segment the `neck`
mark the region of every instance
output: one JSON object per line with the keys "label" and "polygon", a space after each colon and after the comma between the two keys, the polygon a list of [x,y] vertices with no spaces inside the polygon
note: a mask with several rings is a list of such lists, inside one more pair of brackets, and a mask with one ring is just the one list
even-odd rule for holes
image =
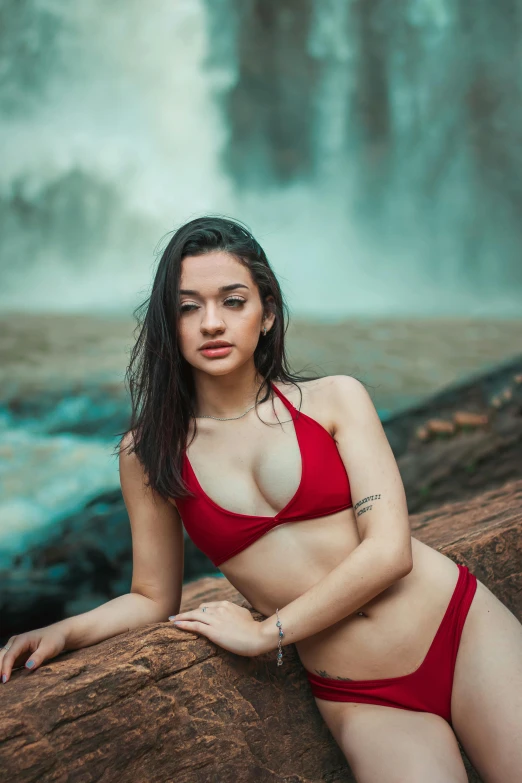
{"label": "neck", "polygon": [[211,416],[221,418],[228,418],[237,416],[245,412],[254,403],[262,381],[255,368],[246,366],[222,376],[212,376],[206,373],[198,372],[194,374],[195,394],[195,406],[196,416]]}

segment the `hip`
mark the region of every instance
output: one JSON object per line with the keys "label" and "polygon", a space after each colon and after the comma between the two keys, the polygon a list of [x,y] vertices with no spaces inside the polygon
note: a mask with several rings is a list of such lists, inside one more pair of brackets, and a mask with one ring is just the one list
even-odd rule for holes
{"label": "hip", "polygon": [[457,564],[443,554],[412,537],[413,568],[409,573],[352,614],[317,634],[296,643],[296,650],[305,669],[325,677],[352,680],[362,680],[403,676],[412,672],[421,664],[437,631],[456,586],[459,570]]}

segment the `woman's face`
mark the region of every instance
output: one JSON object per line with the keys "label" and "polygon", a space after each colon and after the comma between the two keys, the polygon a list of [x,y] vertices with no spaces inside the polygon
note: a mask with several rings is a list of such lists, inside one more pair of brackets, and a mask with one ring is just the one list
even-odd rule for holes
{"label": "woman's face", "polygon": [[[275,317],[273,313],[264,312],[258,288],[253,280],[249,269],[230,254],[223,251],[217,251],[198,256],[187,256],[182,261],[180,281],[179,320],[180,350],[186,361],[196,369],[212,375],[224,375],[236,369],[252,358],[264,326],[269,332]],[[205,344],[218,341],[229,344],[219,349],[205,348]]]}

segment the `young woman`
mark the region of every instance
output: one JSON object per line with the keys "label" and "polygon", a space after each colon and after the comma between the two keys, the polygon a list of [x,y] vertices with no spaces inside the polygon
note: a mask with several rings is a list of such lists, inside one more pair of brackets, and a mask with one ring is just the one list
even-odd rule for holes
{"label": "young woman", "polygon": [[[180,227],[163,252],[128,371],[133,407],[131,425],[118,446],[121,484],[133,534],[133,575],[131,592],[84,614],[10,639],[0,661],[6,681],[16,664],[35,669],[47,658],[168,617],[182,633],[202,634],[222,648],[249,657],[272,651],[284,666],[282,646],[295,643],[319,709],[360,783],[446,783],[467,781],[456,736],[485,783],[514,783],[522,778],[522,626],[510,611],[467,569],[411,536],[404,489],[396,463],[375,408],[363,384],[351,376],[305,378],[290,373],[285,356],[287,309],[277,281],[262,249],[243,224],[223,217],[201,217]],[[183,573],[183,524],[195,543],[266,619],[257,623],[247,609],[226,601],[209,602],[179,614]]]}

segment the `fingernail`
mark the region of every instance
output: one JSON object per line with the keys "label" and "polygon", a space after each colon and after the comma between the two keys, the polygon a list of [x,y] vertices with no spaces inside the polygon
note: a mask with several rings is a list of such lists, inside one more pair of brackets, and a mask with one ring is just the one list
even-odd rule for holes
{"label": "fingernail", "polygon": [[7,680],[7,675],[3,674],[5,675],[2,675],[2,683],[5,683]]}
{"label": "fingernail", "polygon": [[34,666],[34,661],[31,660],[26,663],[26,667],[31,668]]}
{"label": "fingernail", "polygon": [[171,616],[170,615],[168,619],[172,621],[173,619],[174,621],[177,616],[175,615]]}

